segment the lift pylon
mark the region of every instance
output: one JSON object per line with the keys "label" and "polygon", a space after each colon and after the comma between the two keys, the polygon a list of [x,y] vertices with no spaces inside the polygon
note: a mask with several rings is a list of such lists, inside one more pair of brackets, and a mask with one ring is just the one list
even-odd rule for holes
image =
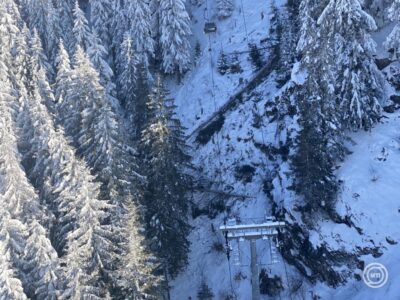
{"label": "lift pylon", "polygon": [[278,230],[285,228],[285,222],[276,221],[271,216],[260,222],[250,222],[247,224],[237,224],[236,219],[230,219],[224,224],[220,226],[220,229],[226,238],[227,242],[234,240],[238,241],[244,239],[250,242],[251,263],[252,281],[252,300],[260,300],[260,294],[258,280],[259,273],[258,275],[257,255],[256,242],[259,239],[268,239],[270,243],[271,259],[272,263],[278,263],[278,257],[277,250],[273,242],[274,238],[278,235]]}

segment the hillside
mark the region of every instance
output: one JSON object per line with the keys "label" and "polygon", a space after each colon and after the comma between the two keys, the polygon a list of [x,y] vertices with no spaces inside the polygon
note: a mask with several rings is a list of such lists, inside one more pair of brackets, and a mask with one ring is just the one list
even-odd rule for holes
{"label": "hillside", "polygon": [[400,153],[400,0],[133,0],[0,0],[0,300],[104,299],[197,300],[324,299],[400,299],[399,277]]}
{"label": "hillside", "polygon": [[[225,238],[217,229],[227,217],[235,217],[245,222],[251,222],[272,214],[271,202],[263,189],[265,179],[278,169],[284,179],[290,167],[283,161],[271,161],[258,145],[279,146],[278,123],[264,121],[254,126],[258,116],[262,116],[267,103],[274,99],[280,92],[275,85],[274,74],[264,77],[263,82],[240,98],[236,105],[226,110],[222,110],[224,118],[221,128],[205,144],[195,140],[193,133],[207,126],[221,114],[220,107],[231,101],[229,97],[244,86],[234,83],[238,76],[249,82],[257,72],[248,72],[251,67],[247,54],[242,56],[240,62],[245,71],[239,75],[220,76],[215,67],[221,47],[229,53],[242,50],[244,42],[258,42],[263,39],[270,25],[268,20],[259,20],[259,15],[271,16],[271,6],[264,2],[259,7],[247,1],[244,5],[244,15],[251,25],[249,37],[243,29],[243,13],[239,2],[232,16],[227,20],[219,20],[214,14],[211,20],[217,22],[218,32],[209,35],[212,45],[210,54],[208,37],[202,33],[202,18],[206,5],[193,7],[195,37],[201,41],[202,53],[196,66],[173,91],[178,103],[178,111],[187,128],[194,149],[195,165],[202,169],[214,185],[214,190],[227,189],[233,194],[243,198],[227,197],[229,213],[224,212],[212,217],[201,215],[192,220],[190,265],[172,284],[171,299],[194,299],[201,282],[205,281],[219,300],[232,294],[239,299],[247,299],[251,293],[250,253],[248,243],[239,244],[240,264],[227,260],[226,253],[214,249],[218,243],[225,244]],[[394,299],[399,292],[393,283],[398,269],[396,251],[399,238],[396,227],[398,215],[398,182],[399,142],[398,131],[399,117],[398,112],[384,115],[380,124],[367,132],[351,133],[351,141],[348,146],[351,153],[340,165],[336,173],[341,183],[336,209],[340,216],[350,218],[351,226],[321,219],[310,233],[309,238],[314,248],[324,244],[329,251],[343,251],[354,254],[366,264],[373,262],[381,262],[388,268],[390,279],[387,286],[376,290],[368,288],[364,283],[350,276],[347,283],[334,289],[321,282],[315,286],[307,281],[290,296],[287,290],[297,284],[300,276],[296,269],[281,258],[279,263],[271,264],[268,242],[258,241],[259,268],[267,268],[271,274],[281,277],[286,291],[279,295],[283,299],[307,299],[313,295],[318,295],[323,299]],[[287,209],[292,210],[295,194],[286,188],[288,184],[283,182],[280,187],[273,190],[273,198]],[[377,57],[388,57],[382,45],[393,26],[389,24],[373,35],[377,43]],[[197,194],[193,201],[201,207],[209,207],[219,196],[212,193]],[[235,177],[235,171],[242,166],[254,167],[250,182],[244,182]],[[302,74],[297,74],[296,67],[291,75],[294,82],[302,81]],[[361,254],[361,249],[375,249],[380,255]],[[360,268],[351,268],[349,273],[362,274]],[[210,55],[215,68],[210,69]],[[292,127],[297,128],[296,122],[292,120]],[[216,78],[213,90],[212,76]],[[388,85],[389,94],[394,93]],[[238,247],[233,243],[233,252]],[[216,103],[212,100],[214,91]],[[242,24],[238,30],[238,22]]]}

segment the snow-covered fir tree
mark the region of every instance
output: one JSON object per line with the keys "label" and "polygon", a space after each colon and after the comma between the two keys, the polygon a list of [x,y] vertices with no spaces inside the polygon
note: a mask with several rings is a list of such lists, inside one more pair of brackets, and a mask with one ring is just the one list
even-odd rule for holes
{"label": "snow-covered fir tree", "polygon": [[87,50],[92,43],[92,41],[93,37],[86,17],[79,5],[79,1],[76,1],[75,4],[73,12],[74,21],[73,32],[75,38],[76,46],[81,46],[85,50]]}
{"label": "snow-covered fir tree", "polygon": [[24,264],[23,269],[25,278],[29,280],[26,288],[27,294],[32,296],[30,298],[50,300],[54,300],[58,299],[62,283],[58,258],[58,255],[47,237],[47,233],[43,227],[38,221],[34,220],[29,226],[29,236],[26,242],[26,246],[23,255],[23,260]]}
{"label": "snow-covered fir tree", "polygon": [[119,98],[121,101],[131,125],[131,132],[134,140],[140,139],[140,133],[146,122],[146,101],[149,90],[150,83],[148,77],[149,71],[144,64],[140,63],[140,57],[134,48],[133,41],[129,33],[126,33],[124,40],[121,46],[120,65],[120,69],[118,83]]}
{"label": "snow-covered fir tree", "polygon": [[341,121],[341,113],[338,109],[335,94],[335,86],[331,83],[335,81],[335,69],[331,66],[335,65],[335,57],[331,51],[335,41],[330,36],[326,36],[323,32],[326,28],[317,27],[317,20],[328,1],[304,0],[301,7],[303,12],[301,34],[297,48],[302,57],[301,63],[303,68],[307,69],[307,84],[315,85],[319,88],[314,89],[314,92],[321,103],[321,113],[323,117],[325,129],[324,133],[328,141],[327,153],[335,161],[343,159],[346,151],[343,145],[344,137],[344,133],[343,125]]}
{"label": "snow-covered fir tree", "polygon": [[148,183],[144,203],[146,210],[147,232],[149,240],[153,241],[153,246],[162,262],[162,266],[167,274],[174,276],[184,267],[187,261],[189,242],[187,238],[190,228],[187,220],[188,204],[188,193],[192,178],[185,173],[185,169],[190,166],[190,158],[187,153],[182,127],[174,115],[175,106],[172,99],[167,98],[168,94],[159,77],[149,97],[148,104],[148,113],[149,119],[142,133],[141,152],[145,160],[147,168],[146,172]]}
{"label": "snow-covered fir tree", "polygon": [[131,37],[135,51],[137,54],[139,62],[146,71],[148,73],[148,77],[151,78],[149,70],[149,59],[154,56],[154,41],[152,35],[151,13],[149,1],[143,0],[139,0],[137,1],[131,1],[127,2],[126,12],[126,16],[130,23],[127,29]]}
{"label": "snow-covered fir tree", "polygon": [[59,16],[58,11],[55,7],[52,0],[26,0],[21,2],[26,4],[24,11],[26,11],[29,26],[31,30],[36,29],[42,41],[43,47],[47,56],[51,59],[55,58],[58,41],[61,35],[61,30],[59,22]]}
{"label": "snow-covered fir tree", "polygon": [[[79,82],[79,78],[74,77],[75,72],[72,71],[71,74],[63,74],[61,73],[57,74],[57,78],[56,81],[60,83],[56,85],[57,94],[63,94],[65,95],[62,102],[58,99],[57,108],[57,114],[59,122],[62,124],[65,130],[66,134],[72,137],[73,145],[76,146],[78,145],[78,133],[80,132],[81,122],[81,115],[73,112],[82,112],[84,108],[82,105],[81,94],[80,88],[85,88],[88,90],[82,90],[82,95],[83,94],[88,95],[91,90],[91,86],[87,87],[82,84],[78,87]],[[74,57],[74,61],[78,61],[85,56],[84,50],[78,45]],[[67,85],[62,84],[61,77],[64,77],[65,75],[67,82],[72,80],[71,85],[67,84]],[[68,65],[68,61],[64,63]],[[75,81],[77,82],[75,85]]]}
{"label": "snow-covered fir tree", "polygon": [[99,74],[100,75],[101,85],[106,88],[106,93],[109,101],[115,105],[116,105],[115,93],[115,85],[112,78],[114,74],[108,62],[108,50],[104,47],[103,42],[98,35],[97,29],[91,30],[83,11],[80,9],[78,1],[76,2],[74,12],[74,26],[73,30],[77,45],[81,47],[86,51]]}
{"label": "snow-covered fir tree", "polygon": [[[11,61],[12,57],[9,51],[13,48],[11,43],[9,48],[5,44],[0,51],[0,109],[1,133],[0,154],[1,152],[0,167],[3,169],[0,188],[5,201],[2,203],[2,207],[11,217],[20,219],[24,222],[34,218],[42,219],[45,223],[46,218],[40,206],[36,195],[32,187],[28,182],[21,164],[21,158],[17,149],[17,145],[15,123],[16,110],[15,101],[15,94],[13,90],[12,83],[9,79],[13,71],[10,67],[12,67]],[[0,32],[0,40],[8,41],[7,36],[13,33],[8,32]]]}
{"label": "snow-covered fir tree", "polygon": [[376,25],[372,17],[363,10],[359,0],[345,0],[335,1],[331,0],[320,17],[318,23],[325,28],[327,35],[334,39],[336,45],[332,49],[335,53],[336,77],[338,102],[342,111],[342,120],[345,127],[356,130],[361,128],[368,129],[377,121],[380,115],[381,107],[378,99],[382,94],[382,88],[381,77],[374,63],[373,56],[375,49],[375,44],[370,35],[370,32],[376,29]]}
{"label": "snow-covered fir tree", "polygon": [[[11,83],[8,78],[4,52],[0,56],[0,79],[2,83],[0,89],[0,180],[0,203],[2,208],[1,215],[1,237],[2,265],[1,276],[3,283],[0,292],[5,299],[23,299],[27,297],[21,291],[19,280],[21,280],[24,289],[29,297],[34,298],[41,295],[43,299],[55,299],[56,287],[61,283],[56,274],[57,266],[55,262],[56,254],[48,239],[48,234],[42,226],[47,223],[48,218],[33,188],[28,181],[21,163],[22,159],[18,151],[17,145],[15,124],[12,111],[16,107],[12,104],[13,97],[11,93]],[[42,240],[47,246],[39,252],[34,252],[29,255],[29,260],[25,260],[25,254],[30,248],[29,240],[33,238]],[[34,277],[29,276],[24,272],[28,269],[35,273],[41,271],[43,278],[39,281]],[[26,229],[33,224],[41,230],[34,235]],[[47,271],[55,274],[51,278],[45,276]],[[13,273],[19,275],[19,279],[13,278]],[[40,220],[40,224],[35,220]]]}
{"label": "snow-covered fir tree", "polygon": [[42,44],[35,30],[34,29],[33,35],[28,35],[28,41],[29,49],[27,53],[29,70],[28,71],[27,76],[30,83],[35,82],[37,83],[41,96],[44,100],[48,108],[53,111],[53,107],[55,103],[54,95],[51,87],[48,80],[49,77],[54,77],[53,73],[53,68],[48,62],[47,56],[45,54],[42,47]]}
{"label": "snow-covered fir tree", "polygon": [[19,26],[21,21],[18,9],[14,1],[12,0],[4,0],[0,8],[0,12],[2,19],[2,28],[1,32],[3,40],[2,41],[2,46],[7,48],[3,50],[3,55],[9,55],[8,51],[10,46],[11,46],[13,41],[16,37],[19,31]]}
{"label": "snow-covered fir tree", "polygon": [[0,244],[0,299],[23,300],[28,299],[24,292],[22,284],[19,278],[17,277],[16,272],[12,265],[12,259],[9,247],[10,237],[7,231],[9,222],[9,218],[4,212],[0,217],[0,236],[2,241]]}
{"label": "snow-covered fir tree", "polygon": [[[86,160],[93,170],[105,185],[114,185],[115,178],[123,174],[122,168],[127,168],[130,164],[121,162],[126,158],[123,154],[123,144],[119,135],[120,133],[117,118],[110,104],[107,100],[106,94],[100,82],[99,76],[89,58],[79,46],[74,59],[73,79],[74,85],[65,104],[82,112],[80,116],[75,117],[73,112],[66,116],[65,125],[67,132],[73,139],[78,149],[78,153]],[[118,172],[115,168],[121,168]]]}
{"label": "snow-covered fir tree", "polygon": [[[107,291],[99,287],[100,270],[107,269],[110,257],[111,234],[108,229],[101,224],[103,219],[107,214],[108,203],[98,200],[99,190],[99,185],[95,183],[84,163],[76,160],[74,152],[65,139],[62,131],[55,131],[54,125],[36,87],[32,92],[30,101],[26,105],[32,130],[29,135],[25,134],[25,138],[31,138],[31,148],[26,154],[34,153],[30,158],[32,168],[28,169],[29,176],[36,179],[36,186],[43,196],[56,219],[52,227],[52,244],[55,245],[64,262],[63,273],[63,297],[73,297],[78,294],[84,297],[101,296],[106,295]],[[107,251],[103,249],[107,246]]]}
{"label": "snow-covered fir tree", "polygon": [[400,57],[400,0],[394,0],[389,10],[389,15],[388,15],[391,21],[396,22],[395,26],[385,42],[385,46],[388,51],[391,52],[391,58],[395,60],[399,59]]}
{"label": "snow-covered fir tree", "polygon": [[[64,137],[62,130],[55,131],[52,118],[47,109],[40,88],[41,81],[46,81],[45,74],[40,72],[41,67],[38,59],[31,59],[32,65],[31,76],[28,77],[29,99],[22,107],[26,110],[25,129],[20,136],[27,142],[23,144],[28,148],[22,150],[25,157],[25,164],[30,178],[40,192],[56,221],[51,226],[52,243],[65,261],[62,269],[63,277],[63,284],[62,297],[69,298],[78,295],[84,297],[102,297],[108,295],[107,287],[101,284],[105,270],[112,270],[112,255],[117,247],[112,239],[119,239],[111,233],[111,228],[104,226],[104,220],[108,215],[109,204],[105,201],[99,199],[100,194],[99,184],[94,183],[94,178],[84,164],[76,159],[74,151]],[[46,275],[42,269],[43,280],[53,278],[54,273]],[[37,272],[41,265],[37,265],[31,272]],[[31,254],[27,253],[26,259],[30,261]],[[34,231],[35,235],[41,231]],[[35,52],[30,55],[35,56]],[[35,289],[40,292],[39,288]]]}
{"label": "snow-covered fir tree", "polygon": [[[127,240],[123,229],[126,224],[127,205],[132,205],[138,202],[139,192],[138,187],[142,177],[135,172],[135,158],[125,150],[126,142],[121,139],[121,133],[117,119],[107,98],[103,87],[101,86],[99,76],[89,58],[78,45],[70,82],[65,85],[60,80],[60,87],[56,89],[66,93],[65,100],[59,105],[60,115],[65,115],[61,120],[78,150],[78,155],[88,163],[92,170],[93,174],[101,183],[99,199],[110,200],[114,206],[110,210],[112,214],[111,218],[113,225],[113,233],[115,240],[115,246],[119,245],[119,241]],[[119,264],[118,259],[107,275],[107,282],[112,282],[115,290],[120,282],[114,272],[120,272],[114,269],[115,264]],[[76,109],[82,111],[81,115],[73,114]],[[68,60],[64,59],[64,65],[68,65]],[[68,71],[63,73],[68,77]],[[134,195],[127,198],[127,194]],[[62,77],[60,73],[57,79]],[[139,252],[134,254],[140,256]]]}
{"label": "snow-covered fir tree", "polygon": [[[62,258],[66,266],[64,271],[67,282],[66,287],[60,299],[67,299],[84,298],[82,299],[110,298],[108,291],[101,282],[102,273],[108,268],[108,264],[112,262],[112,255],[115,251],[115,246],[112,241],[112,232],[110,226],[102,225],[109,214],[106,212],[109,207],[106,202],[96,199],[98,192],[96,185],[91,184],[81,187],[82,197],[75,199],[74,203],[67,208],[65,216],[68,219],[75,220],[74,227],[67,233],[66,248],[66,255]],[[91,175],[87,173],[80,174],[80,180],[87,183],[93,181]]]}
{"label": "snow-covered fir tree", "polygon": [[116,99],[114,97],[116,92],[115,91],[116,88],[113,79],[114,73],[107,61],[108,53],[106,49],[102,46],[101,41],[97,36],[95,31],[92,36],[91,42],[87,52],[89,56],[91,61],[96,69],[99,73],[100,78],[100,82],[103,87],[105,87],[106,94],[109,102],[112,103],[116,103]]}
{"label": "snow-covered fir tree", "polygon": [[112,8],[112,1],[108,0],[90,0],[90,22],[92,27],[97,33],[100,39],[101,43],[106,49],[107,52],[110,52],[111,41],[112,39],[111,35],[112,15],[113,11]]}
{"label": "snow-covered fir tree", "polygon": [[70,58],[66,50],[62,41],[60,41],[59,46],[58,54],[55,61],[57,74],[56,72],[55,87],[55,99],[57,107],[61,107],[64,102],[68,100],[68,93],[72,87],[72,69],[71,65]]}
{"label": "snow-covered fir tree", "polygon": [[119,288],[118,295],[114,295],[115,299],[139,299],[142,297],[161,296],[156,287],[162,283],[162,277],[155,275],[155,270],[158,263],[145,247],[145,241],[143,232],[145,231],[142,218],[136,204],[128,203],[126,207],[127,212],[124,216],[124,236],[126,240],[124,249],[126,254],[121,261],[117,279],[119,283]]}
{"label": "snow-covered fir tree", "polygon": [[394,0],[364,0],[362,4],[363,4],[363,6],[367,11],[370,14],[374,17],[378,26],[379,27],[383,27],[381,26],[388,25],[386,24],[391,21],[388,15],[388,8],[392,5],[393,1]]}
{"label": "snow-covered fir tree", "polygon": [[191,60],[190,50],[191,50],[189,38],[191,36],[190,19],[185,7],[185,0],[159,0],[159,21],[160,43],[162,55],[162,68],[165,73],[177,73],[181,74],[189,69]]}
{"label": "snow-covered fir tree", "polygon": [[295,96],[298,100],[299,113],[300,117],[299,122],[301,128],[296,139],[296,153],[292,159],[292,163],[295,176],[295,189],[303,198],[303,211],[309,218],[314,212],[322,209],[328,213],[333,212],[338,186],[334,173],[336,162],[344,157],[345,151],[343,144],[343,129],[340,122],[340,111],[337,110],[334,86],[331,84],[334,80],[334,74],[332,67],[334,60],[333,54],[330,50],[334,41],[321,33],[324,29],[317,26],[317,18],[321,12],[321,1],[311,0],[303,0],[300,7],[301,13],[301,29],[300,38],[297,49],[302,55],[301,65],[308,73],[304,84],[296,89]]}
{"label": "snow-covered fir tree", "polygon": [[234,10],[234,4],[233,0],[217,0],[218,16],[221,18],[226,18],[231,16]]}
{"label": "snow-covered fir tree", "polygon": [[117,59],[120,45],[121,45],[124,35],[128,29],[128,24],[126,16],[126,9],[123,8],[127,2],[117,1],[112,1],[112,18],[110,26],[111,26],[110,30],[112,35],[111,48],[110,56],[115,62]]}
{"label": "snow-covered fir tree", "polygon": [[118,84],[119,98],[126,109],[130,119],[133,125],[132,119],[135,112],[135,106],[137,87],[137,82],[139,63],[139,59],[137,54],[134,48],[133,41],[129,33],[127,32],[124,37],[123,43],[121,45],[119,60],[119,71]]}
{"label": "snow-covered fir tree", "polygon": [[288,2],[283,10],[279,10],[274,2],[271,3],[272,12],[270,17],[272,26],[270,27],[269,42],[268,48],[270,49],[270,57],[277,70],[277,80],[278,86],[283,86],[290,78],[291,69],[295,61],[296,55],[296,45],[298,41],[299,24],[298,19],[299,0],[288,1]]}
{"label": "snow-covered fir tree", "polygon": [[62,29],[60,34],[62,38],[64,44],[67,50],[70,55],[74,52],[75,38],[73,32],[74,22],[73,11],[75,3],[73,0],[54,0],[56,10],[57,8],[59,19],[59,28]]}

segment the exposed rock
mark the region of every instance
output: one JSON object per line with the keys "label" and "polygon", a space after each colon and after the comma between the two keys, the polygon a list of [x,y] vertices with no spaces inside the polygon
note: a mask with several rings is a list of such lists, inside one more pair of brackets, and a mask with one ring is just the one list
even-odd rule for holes
{"label": "exposed rock", "polygon": [[376,57],[375,62],[379,70],[383,70],[384,69],[392,63],[392,62],[393,61],[388,58],[377,58]]}

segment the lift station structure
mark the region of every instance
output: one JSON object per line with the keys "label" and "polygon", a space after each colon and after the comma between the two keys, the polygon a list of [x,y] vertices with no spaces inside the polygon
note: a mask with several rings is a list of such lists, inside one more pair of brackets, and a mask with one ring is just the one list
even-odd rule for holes
{"label": "lift station structure", "polygon": [[[249,241],[250,243],[251,263],[250,263],[252,278],[251,277],[252,289],[252,300],[260,300],[259,277],[257,261],[257,252],[256,241],[260,239],[269,240],[271,257],[271,263],[278,263],[277,251],[274,242],[277,238],[278,230],[282,229],[286,226],[285,222],[277,221],[272,217],[268,217],[260,222],[253,221],[246,224],[238,223],[236,219],[230,219],[224,224],[220,226],[220,230],[221,230],[226,239],[227,243],[233,240],[242,241]],[[228,253],[231,249],[227,249]]]}

